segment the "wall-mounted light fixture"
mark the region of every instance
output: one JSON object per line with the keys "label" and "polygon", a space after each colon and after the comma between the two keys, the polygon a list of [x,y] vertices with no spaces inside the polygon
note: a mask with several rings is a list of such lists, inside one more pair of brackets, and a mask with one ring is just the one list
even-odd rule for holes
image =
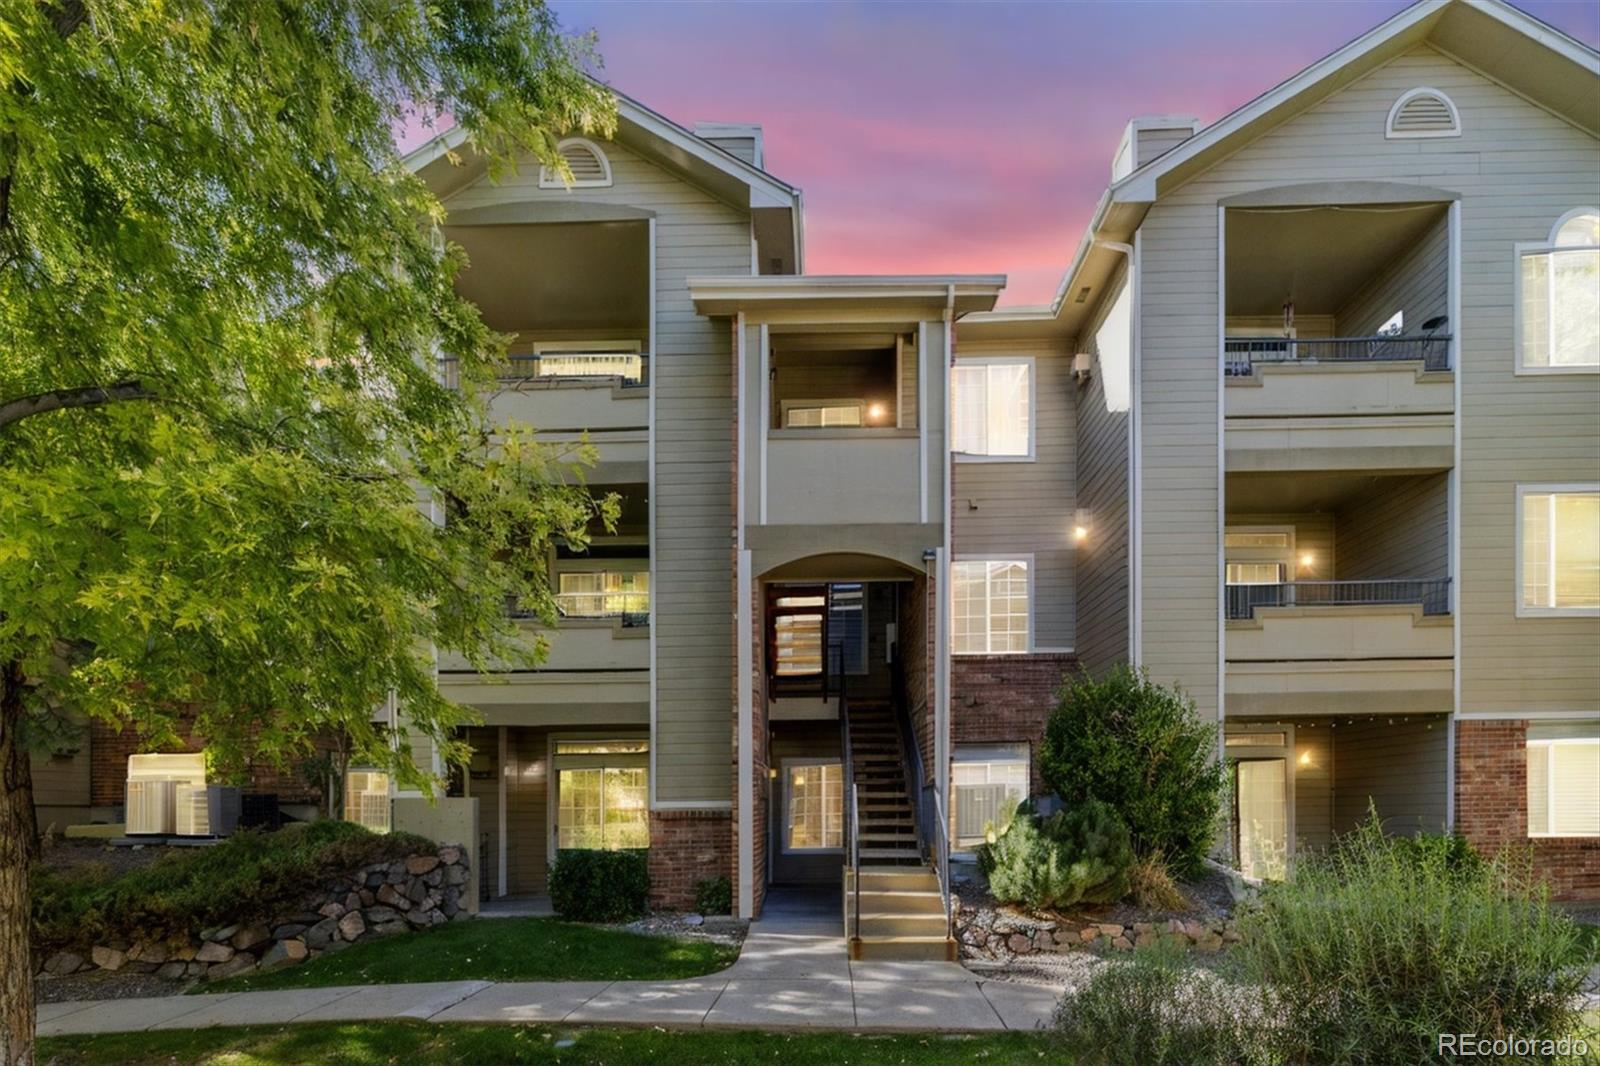
{"label": "wall-mounted light fixture", "polygon": [[1074,543],[1083,544],[1088,540],[1091,530],[1090,515],[1087,509],[1080,508],[1074,511],[1073,528],[1072,532]]}
{"label": "wall-mounted light fixture", "polygon": [[880,402],[873,402],[868,406],[867,413],[869,422],[880,422],[887,416],[887,409],[886,405]]}
{"label": "wall-mounted light fixture", "polygon": [[1299,560],[1300,566],[1304,568],[1310,568],[1314,566],[1315,562],[1315,557],[1314,553],[1308,551],[1300,553]]}

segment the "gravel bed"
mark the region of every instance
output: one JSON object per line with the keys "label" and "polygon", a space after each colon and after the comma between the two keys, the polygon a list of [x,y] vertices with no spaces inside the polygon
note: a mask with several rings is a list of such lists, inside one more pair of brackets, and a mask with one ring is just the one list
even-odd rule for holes
{"label": "gravel bed", "polygon": [[742,944],[748,932],[748,922],[727,916],[701,916],[697,914],[657,913],[632,922],[613,926],[630,933],[706,941],[735,946]]}
{"label": "gravel bed", "polygon": [[66,871],[88,866],[101,866],[107,869],[111,876],[119,876],[132,870],[148,866],[180,849],[161,845],[112,847],[101,841],[58,838],[47,844],[42,853],[41,863],[45,868],[58,871]]}
{"label": "gravel bed", "polygon": [[35,998],[37,1003],[49,1003],[88,1000],[107,1000],[176,995],[184,992],[195,982],[183,980],[174,981],[162,979],[152,974],[138,974],[99,970],[64,976],[43,975],[35,977]]}

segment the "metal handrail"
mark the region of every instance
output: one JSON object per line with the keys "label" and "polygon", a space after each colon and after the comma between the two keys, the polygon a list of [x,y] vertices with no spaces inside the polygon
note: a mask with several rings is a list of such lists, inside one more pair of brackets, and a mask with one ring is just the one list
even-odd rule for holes
{"label": "metal handrail", "polygon": [[[823,658],[825,670],[824,687],[827,692],[828,674],[836,678],[839,712],[842,774],[849,787],[849,813],[846,826],[848,863],[850,875],[850,904],[851,916],[849,933],[853,939],[859,936],[861,882],[858,813],[858,787],[856,782],[847,693],[848,676],[844,667],[844,649],[843,642],[829,642]],[[828,670],[836,654],[839,668],[835,671]]]}
{"label": "metal handrail", "polygon": [[851,902],[852,918],[850,932],[852,940],[860,939],[861,889],[862,874],[860,864],[858,794],[858,785],[852,780],[850,787],[849,819],[851,886]]}
{"label": "metal handrail", "polygon": [[[519,384],[531,382],[545,382],[553,384],[579,382],[610,382],[619,388],[640,388],[649,386],[650,354],[637,352],[640,360],[640,373],[637,379],[618,374],[596,375],[542,375],[538,372],[540,360],[545,357],[535,354],[510,355],[495,376],[502,384]],[[450,389],[458,388],[460,381],[458,358],[451,356],[439,356],[437,362],[441,385]],[[563,357],[570,357],[571,353],[563,353]]]}
{"label": "metal handrail", "polygon": [[1224,367],[1226,376],[1250,376],[1256,365],[1420,361],[1426,370],[1440,371],[1449,369],[1452,339],[1450,334],[1432,334],[1420,336],[1376,335],[1351,337],[1305,338],[1274,336],[1246,337],[1226,337],[1223,346]]}
{"label": "metal handrail", "polygon": [[933,803],[939,831],[934,834],[934,840],[936,844],[935,871],[939,885],[946,923],[945,935],[947,940],[953,936],[953,914],[949,867],[950,858],[949,841],[949,823],[945,817],[943,803],[937,787],[933,791]]}
{"label": "metal handrail", "polygon": [[1241,620],[1252,618],[1256,609],[1267,607],[1303,607],[1408,604],[1421,606],[1424,615],[1446,615],[1450,613],[1450,578],[1428,579],[1301,581],[1271,584],[1240,584],[1226,586],[1226,619]]}

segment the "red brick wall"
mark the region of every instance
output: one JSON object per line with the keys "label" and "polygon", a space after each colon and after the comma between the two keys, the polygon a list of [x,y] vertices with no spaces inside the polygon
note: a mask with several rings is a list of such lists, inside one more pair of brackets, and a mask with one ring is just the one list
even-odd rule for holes
{"label": "red brick wall", "polygon": [[1526,782],[1526,721],[1459,721],[1456,726],[1456,828],[1481,851],[1493,852],[1505,846],[1531,846],[1537,871],[1550,885],[1557,899],[1600,899],[1600,838],[1542,838],[1530,840],[1527,835]]}
{"label": "red brick wall", "polygon": [[653,907],[671,910],[692,910],[695,906],[695,889],[700,880],[733,875],[733,835],[730,810],[657,810],[650,813],[650,848],[649,852],[650,902]]}
{"label": "red brick wall", "polygon": [[[118,732],[103,722],[97,720],[90,723],[91,806],[121,806],[125,801],[128,756],[152,750],[139,733],[129,727]],[[298,759],[291,759],[289,768],[282,771],[264,764],[252,767],[246,791],[277,793],[282,803],[322,803],[325,797],[297,774],[293,763],[309,759],[312,753],[308,752]],[[179,751],[198,751],[204,748],[204,741],[185,727],[181,730],[186,741]],[[319,742],[316,750],[327,751],[330,745]]]}
{"label": "red brick wall", "polygon": [[898,645],[903,658],[908,709],[921,752],[925,784],[931,784],[934,767],[934,707],[935,617],[936,601],[933,591],[935,583],[933,577],[922,577],[902,586],[901,594]]}
{"label": "red brick wall", "polygon": [[1077,659],[1069,654],[1034,654],[1030,655],[952,656],[952,743],[1029,743],[1033,794],[1043,792],[1039,772],[1038,750],[1047,718],[1055,705],[1055,693],[1064,676],[1077,670]]}

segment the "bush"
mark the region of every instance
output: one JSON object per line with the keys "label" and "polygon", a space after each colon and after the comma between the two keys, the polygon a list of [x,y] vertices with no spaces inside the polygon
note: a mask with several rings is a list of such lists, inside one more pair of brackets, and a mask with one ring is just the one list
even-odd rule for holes
{"label": "bush", "polygon": [[1180,911],[1189,907],[1189,902],[1174,882],[1163,858],[1158,852],[1137,859],[1129,870],[1129,894],[1138,906],[1147,910]]}
{"label": "bush", "polygon": [[42,949],[93,945],[113,939],[139,939],[192,935],[208,927],[273,916],[273,912],[297,905],[304,896],[332,876],[347,874],[363,866],[436,850],[436,844],[407,833],[376,834],[354,823],[324,820],[288,826],[275,832],[241,830],[213,847],[178,850],[145,867],[114,876],[106,867],[96,865],[65,871],[36,868],[32,880],[32,921],[34,942]]}
{"label": "bush", "polygon": [[714,878],[700,880],[696,886],[696,910],[702,914],[721,915],[732,914],[732,891],[730,878],[723,876]]}
{"label": "bush", "polygon": [[559,851],[549,874],[549,886],[553,907],[557,915],[570,920],[592,922],[610,922],[630,920],[645,913],[649,891],[648,853],[644,850],[596,850],[569,849]]}
{"label": "bush", "polygon": [[1574,1005],[1586,971],[1574,922],[1548,906],[1545,890],[1533,880],[1527,854],[1508,852],[1488,861],[1444,838],[1417,841],[1385,837],[1375,815],[1325,856],[1300,861],[1291,880],[1265,888],[1258,908],[1242,919],[1239,957],[1248,978],[1270,989],[1283,1024],[1276,1037],[1287,1060],[1324,1062],[1431,1061],[1439,1033],[1475,1033],[1486,1039],[1510,1035],[1557,1039],[1572,1032],[1580,1019]]}
{"label": "bush", "polygon": [[1059,704],[1049,719],[1039,757],[1042,780],[1070,809],[1095,798],[1110,804],[1126,821],[1137,856],[1162,855],[1174,875],[1185,879],[1199,873],[1217,830],[1226,769],[1217,756],[1217,726],[1199,719],[1192,702],[1180,692],[1151,682],[1146,674],[1122,664],[1098,681],[1087,676],[1065,683],[1058,694]]}
{"label": "bush", "polygon": [[1029,803],[1020,804],[1005,825],[990,828],[994,840],[976,849],[993,895],[1002,902],[1019,903],[1035,909],[1068,907],[1081,902],[1109,902],[1120,898],[1127,891],[1127,872],[1133,858],[1127,828],[1108,806],[1091,800],[1072,812],[1058,812],[1040,826]]}

